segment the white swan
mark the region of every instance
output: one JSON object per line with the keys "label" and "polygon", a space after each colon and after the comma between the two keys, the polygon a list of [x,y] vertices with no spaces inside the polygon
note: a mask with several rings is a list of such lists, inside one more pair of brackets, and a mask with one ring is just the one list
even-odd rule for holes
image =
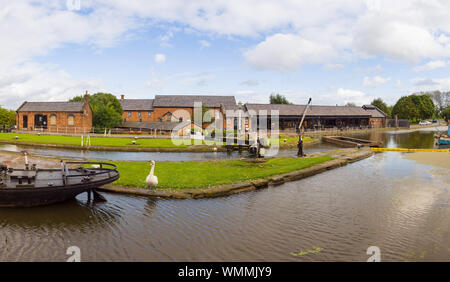
{"label": "white swan", "polygon": [[157,176],[154,175],[155,160],[154,162],[153,160],[149,163],[151,163],[151,169],[149,174],[146,179],[146,184],[149,186],[154,187],[158,184],[158,180]]}

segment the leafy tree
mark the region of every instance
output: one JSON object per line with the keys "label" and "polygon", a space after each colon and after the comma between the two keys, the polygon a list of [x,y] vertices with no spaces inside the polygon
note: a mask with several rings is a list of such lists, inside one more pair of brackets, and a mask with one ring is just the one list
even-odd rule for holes
{"label": "leafy tree", "polygon": [[291,104],[293,103],[289,102],[285,96],[278,94],[271,94],[270,97],[270,104]]}
{"label": "leafy tree", "polygon": [[442,110],[442,115],[447,122],[450,121],[450,106],[447,106],[446,108]]}
{"label": "leafy tree", "polygon": [[433,101],[435,106],[437,116],[442,115],[443,111],[446,107],[450,106],[450,92],[433,91],[431,92],[421,92],[420,94],[428,95]]}
{"label": "leafy tree", "polygon": [[[89,102],[91,107],[93,111],[93,126],[96,128],[113,128],[122,125],[122,118],[123,110],[118,99],[114,95],[107,93],[97,93],[89,96]],[[69,101],[84,102],[84,96],[76,96]]]}
{"label": "leafy tree", "polygon": [[378,99],[374,99],[371,103],[371,105],[375,106],[382,111],[388,115],[389,115],[389,109],[387,105],[381,98],[376,98]]}
{"label": "leafy tree", "polygon": [[415,120],[419,118],[419,112],[411,96],[402,96],[397,102],[394,106],[392,110],[392,116],[398,115],[396,116],[401,119],[406,119]]}
{"label": "leafy tree", "polygon": [[1,107],[0,108],[0,125],[1,127],[5,126],[8,128],[15,125],[16,121],[16,112],[13,110],[8,110]]}
{"label": "leafy tree", "polygon": [[432,117],[435,112],[435,107],[433,102],[430,96],[424,94],[420,95],[413,94],[411,95],[410,95],[419,113],[419,118],[422,119],[427,119]]}
{"label": "leafy tree", "polygon": [[348,104],[347,102],[345,106],[351,107],[355,107],[356,105],[356,104],[352,102],[348,102]]}
{"label": "leafy tree", "polygon": [[391,105],[387,107],[387,111],[389,111],[385,113],[388,115],[388,117],[393,118],[393,117],[392,113],[393,109],[394,106]]}

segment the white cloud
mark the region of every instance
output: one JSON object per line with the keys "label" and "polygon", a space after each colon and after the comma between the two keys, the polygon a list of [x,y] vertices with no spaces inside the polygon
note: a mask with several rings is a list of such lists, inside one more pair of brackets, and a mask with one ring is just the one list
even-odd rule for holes
{"label": "white cloud", "polygon": [[436,61],[431,61],[425,64],[420,66],[416,66],[414,69],[414,71],[418,72],[419,71],[426,71],[433,70],[439,68],[446,67],[448,63],[442,60],[434,60]]}
{"label": "white cloud", "polygon": [[339,70],[344,68],[345,67],[341,64],[327,64],[323,67],[325,67],[325,69],[330,70]]}
{"label": "white cloud", "polygon": [[363,92],[358,90],[354,90],[348,89],[339,88],[337,91],[337,98],[341,103],[339,104],[343,105],[350,102],[355,104],[358,105],[368,104],[374,98],[372,97],[367,95]]}
{"label": "white cloud", "polygon": [[215,75],[211,73],[207,72],[202,72],[204,73],[195,74],[191,74],[183,75],[181,79],[178,82],[186,86],[201,86],[199,87],[205,86],[209,83],[208,82],[215,78]]}
{"label": "white cloud", "polygon": [[16,109],[24,101],[66,101],[75,96],[82,95],[87,90],[91,93],[105,90],[101,81],[97,80],[75,80],[67,73],[54,67],[41,65],[34,63],[27,63],[20,66],[11,68],[6,72],[0,72],[0,105],[7,108]]}
{"label": "white cloud", "polygon": [[207,48],[211,46],[211,43],[209,41],[203,40],[199,40],[199,44],[201,45],[201,48]]}
{"label": "white cloud", "polygon": [[154,58],[155,62],[159,64],[164,63],[166,60],[166,56],[163,54],[156,54]]}
{"label": "white cloud", "polygon": [[250,87],[251,86],[255,86],[259,85],[259,81],[258,80],[250,79],[249,80],[243,81],[239,84],[241,85],[245,85]]}
{"label": "white cloud", "polygon": [[273,69],[283,71],[288,71],[298,68],[301,64],[310,63],[323,63],[333,56],[334,52],[332,48],[303,38],[299,36],[291,34],[284,34],[278,33],[267,38],[262,42],[253,48],[245,52],[244,56],[247,62],[252,66],[258,69]]}
{"label": "white cloud", "polygon": [[370,87],[376,87],[387,82],[391,80],[391,78],[386,78],[379,76],[375,76],[373,77],[364,77],[363,82],[363,86]]}
{"label": "white cloud", "polygon": [[[68,74],[62,75],[56,70],[49,70],[41,66],[50,79],[39,81],[34,77],[44,78],[37,72],[32,71],[22,76],[5,72],[19,66],[66,44],[86,45],[96,49],[111,47],[119,42],[143,34],[135,32],[156,24],[180,25],[184,31],[190,30],[200,35],[223,35],[227,37],[252,38],[256,43],[244,52],[244,57],[251,66],[260,69],[272,69],[284,71],[294,70],[303,64],[323,64],[328,67],[341,65],[345,60],[356,61],[361,58],[379,56],[410,62],[448,60],[450,56],[450,20],[448,16],[450,1],[444,0],[422,1],[401,0],[395,1],[373,0],[369,2],[341,0],[331,1],[284,0],[276,1],[242,0],[214,1],[205,0],[191,1],[174,0],[168,1],[147,1],[91,0],[81,1],[81,10],[68,10],[65,1],[2,1],[0,12],[0,33],[2,40],[0,47],[0,86],[2,90],[31,80],[41,89],[55,89],[52,85],[67,85],[81,85],[92,82],[72,80]],[[168,32],[159,38],[160,46],[171,46],[172,30],[168,27]],[[16,98],[12,92],[3,91],[0,102]],[[431,79],[444,88],[446,79]],[[63,80],[61,84],[50,78],[51,73]],[[206,80],[197,79],[197,83],[204,84]],[[339,58],[340,62],[329,61]],[[364,74],[369,77],[376,74]]]}
{"label": "white cloud", "polygon": [[429,91],[439,90],[442,91],[450,91],[450,77],[446,77],[442,78],[415,78],[410,81],[413,83],[413,86],[410,90],[410,92]]}

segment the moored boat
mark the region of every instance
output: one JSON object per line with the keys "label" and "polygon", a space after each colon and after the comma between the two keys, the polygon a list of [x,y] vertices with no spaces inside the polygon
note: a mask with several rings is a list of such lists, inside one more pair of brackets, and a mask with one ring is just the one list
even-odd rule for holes
{"label": "moored boat", "polygon": [[436,142],[439,145],[450,145],[450,124],[448,127],[447,135],[443,134],[435,134]]}
{"label": "moored boat", "polygon": [[379,142],[375,141],[368,140],[355,138],[344,136],[322,136],[322,141],[329,143],[330,143],[344,147],[365,147],[363,146],[372,147],[378,147],[382,145],[383,144],[380,140]]}
{"label": "moored boat", "polygon": [[4,165],[0,165],[0,207],[28,207],[52,204],[72,199],[82,192],[95,192],[95,188],[113,182],[119,178],[119,173],[115,165],[107,163],[97,162],[65,162],[61,161],[61,167],[52,169],[40,169],[33,165],[30,168],[27,162],[24,169],[11,168]]}

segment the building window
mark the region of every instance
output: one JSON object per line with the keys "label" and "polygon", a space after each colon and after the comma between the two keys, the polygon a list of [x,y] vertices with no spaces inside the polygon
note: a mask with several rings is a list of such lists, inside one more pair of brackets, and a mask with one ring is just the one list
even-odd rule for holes
{"label": "building window", "polygon": [[148,117],[151,117],[152,113],[150,112],[148,112]]}
{"label": "building window", "polygon": [[141,117],[141,112],[138,112],[138,117],[141,118],[142,116]]}
{"label": "building window", "polygon": [[50,125],[56,125],[56,114],[51,114],[50,117]]}
{"label": "building window", "polygon": [[131,117],[132,113],[130,112],[128,112],[128,117]]}
{"label": "building window", "polygon": [[68,116],[68,126],[73,126],[74,124],[74,115],[70,114]]}
{"label": "building window", "polygon": [[245,120],[245,125],[248,125],[249,121],[247,117]]}

